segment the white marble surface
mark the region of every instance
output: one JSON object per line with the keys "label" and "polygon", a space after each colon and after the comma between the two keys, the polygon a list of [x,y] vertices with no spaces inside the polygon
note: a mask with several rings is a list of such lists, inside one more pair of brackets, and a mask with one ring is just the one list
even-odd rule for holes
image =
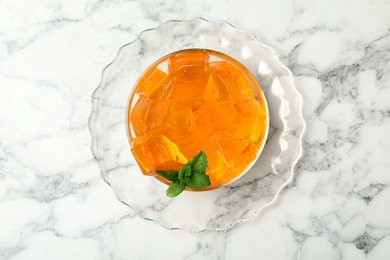
{"label": "white marble surface", "polygon": [[[0,2],[0,259],[260,259],[362,259],[379,260],[390,259],[390,137],[390,0],[329,1],[221,1],[155,1],[149,0],[127,1],[50,1],[46,0],[22,1],[5,0]],[[274,47],[294,74],[295,83],[303,95],[307,129],[304,145],[305,154],[298,165],[296,180],[283,192],[279,202],[249,222],[243,223],[227,232],[207,232],[195,235],[182,231],[168,231],[155,224],[138,218],[126,207],[118,202],[109,186],[101,180],[97,164],[90,151],[90,136],[87,123],[91,107],[90,98],[100,79],[101,69],[113,60],[119,47],[135,38],[137,33],[169,19],[185,19],[200,16],[213,20],[226,20],[239,28],[252,30],[263,42]]]}

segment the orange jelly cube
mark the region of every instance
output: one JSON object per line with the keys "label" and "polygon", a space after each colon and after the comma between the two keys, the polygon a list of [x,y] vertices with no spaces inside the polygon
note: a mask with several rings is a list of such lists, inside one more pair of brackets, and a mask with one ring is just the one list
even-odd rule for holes
{"label": "orange jelly cube", "polygon": [[142,97],[150,99],[166,99],[170,94],[170,87],[168,84],[170,78],[168,74],[162,71],[158,68],[154,68],[145,73],[141,78],[138,83],[137,88],[137,93]]}
{"label": "orange jelly cube", "polygon": [[140,78],[132,94],[129,105],[128,128],[133,154],[139,166],[144,174],[155,176],[155,170],[177,170],[181,167],[200,151],[204,151],[208,160],[208,167],[206,173],[210,176],[211,185],[205,189],[218,187],[230,181],[239,175],[256,159],[259,150],[264,144],[268,127],[267,108],[259,87],[255,79],[240,63],[225,55],[214,51],[198,49],[177,52],[162,58],[152,65]]}
{"label": "orange jelly cube", "polygon": [[[133,139],[133,146],[132,150],[137,161],[141,169],[144,174],[149,174],[156,170],[156,165],[160,166],[165,165],[183,165],[188,161],[181,153],[176,145],[164,136],[155,136],[153,137],[138,137]],[[160,169],[163,170],[168,170],[166,169]]]}
{"label": "orange jelly cube", "polygon": [[246,70],[244,71],[240,70],[235,64],[227,61],[219,61],[210,63],[210,70],[212,74],[220,79],[223,83],[225,87],[228,92],[234,95],[241,94],[245,95],[249,97],[254,97],[253,89],[248,83],[251,76]]}

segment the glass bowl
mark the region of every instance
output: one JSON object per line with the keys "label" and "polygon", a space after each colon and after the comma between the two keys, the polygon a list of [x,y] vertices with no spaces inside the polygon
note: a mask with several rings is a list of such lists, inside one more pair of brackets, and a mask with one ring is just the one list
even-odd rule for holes
{"label": "glass bowl", "polygon": [[137,81],[129,98],[127,118],[127,131],[132,152],[141,169],[145,175],[153,176],[167,184],[171,183],[155,173],[155,170],[177,170],[201,151],[205,152],[209,162],[206,173],[210,176],[211,185],[200,189],[186,189],[193,191],[204,191],[217,188],[223,185],[233,182],[247,172],[259,156],[265,145],[269,124],[268,108],[265,97],[257,81],[253,76],[242,64],[223,53],[204,49],[185,49],[167,55],[154,62]]}
{"label": "glass bowl", "polygon": [[[92,95],[92,110],[89,121],[89,126],[92,138],[92,152],[98,162],[102,177],[112,188],[119,201],[127,205],[140,217],[149,221],[153,221],[167,229],[180,229],[195,233],[211,230],[227,230],[239,223],[253,219],[261,211],[274,203],[285,186],[293,180],[295,166],[302,154],[302,136],[306,125],[301,112],[302,98],[294,85],[291,72],[280,62],[276,53],[273,49],[263,44],[250,32],[236,29],[225,21],[209,21],[199,18],[182,21],[169,21],[156,28],[143,31],[134,41],[121,47],[114,61],[105,67],[102,73],[101,82]],[[208,49],[224,53],[240,62],[249,70],[259,83],[268,103],[269,115],[269,128],[267,141],[261,155],[249,170],[239,179],[225,186],[205,192],[184,192],[174,199],[165,196],[166,184],[142,174],[130,150],[130,145],[127,138],[126,119],[128,98],[139,77],[153,62],[170,53],[180,50],[193,48]]]}

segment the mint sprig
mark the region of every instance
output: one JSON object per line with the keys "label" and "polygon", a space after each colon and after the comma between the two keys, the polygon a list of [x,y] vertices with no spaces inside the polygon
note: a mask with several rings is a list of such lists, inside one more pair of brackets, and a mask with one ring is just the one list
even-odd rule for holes
{"label": "mint sprig", "polygon": [[211,183],[209,178],[206,174],[207,163],[207,159],[206,154],[202,150],[181,168],[177,171],[173,170],[165,170],[167,171],[160,170],[156,170],[156,174],[172,182],[166,192],[167,196],[172,198],[177,196],[187,187],[194,189],[201,189],[206,187],[210,185]]}

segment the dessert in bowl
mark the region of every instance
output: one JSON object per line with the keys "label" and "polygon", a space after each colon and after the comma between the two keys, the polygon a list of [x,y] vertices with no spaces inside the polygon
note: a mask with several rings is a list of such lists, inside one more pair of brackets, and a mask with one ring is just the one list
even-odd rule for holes
{"label": "dessert in bowl", "polygon": [[207,190],[219,187],[235,180],[248,170],[258,157],[263,149],[266,140],[268,129],[268,111],[266,101],[258,83],[252,75],[242,64],[225,54],[216,51],[204,49],[186,49],[169,54],[159,59],[143,72],[136,84],[130,96],[128,107],[127,128],[133,154],[143,174],[153,176],[167,184],[171,183],[157,173],[161,171],[178,171],[201,151],[205,153],[207,160],[206,174],[210,180],[210,184],[199,189],[186,188],[192,190]]}

